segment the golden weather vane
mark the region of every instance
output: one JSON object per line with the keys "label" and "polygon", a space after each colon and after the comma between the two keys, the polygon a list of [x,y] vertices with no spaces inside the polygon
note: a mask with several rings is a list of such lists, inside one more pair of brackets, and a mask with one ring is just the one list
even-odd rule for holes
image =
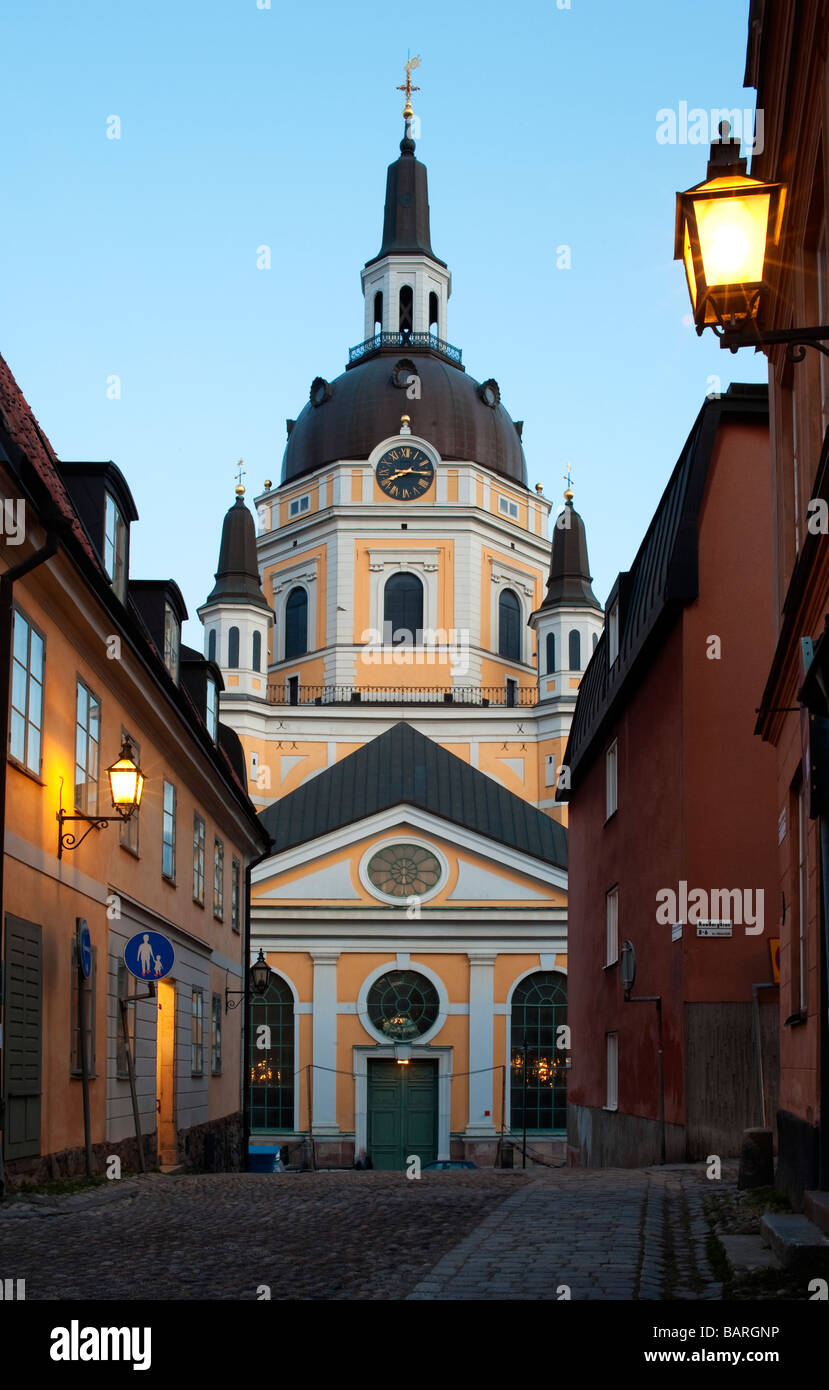
{"label": "golden weather vane", "polygon": [[410,118],[413,114],[411,103],[411,96],[412,92],[420,90],[419,86],[412,84],[411,77],[412,71],[418,67],[420,63],[420,56],[408,59],[405,66],[406,72],[406,79],[404,84],[399,84],[396,89],[406,93],[406,103],[403,112],[404,118]]}

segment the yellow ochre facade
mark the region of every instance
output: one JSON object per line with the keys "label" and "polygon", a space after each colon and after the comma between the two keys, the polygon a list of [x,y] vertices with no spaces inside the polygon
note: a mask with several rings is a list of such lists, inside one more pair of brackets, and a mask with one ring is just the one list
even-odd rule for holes
{"label": "yellow ochre facade", "polygon": [[246,545],[241,494],[225,518],[215,588],[200,610],[207,654],[223,671],[221,714],[245,749],[249,792],[273,847],[252,873],[252,952],[262,949],[274,975],[267,996],[252,1006],[249,1066],[252,1143],[280,1143],[289,1161],[402,1167],[408,1160],[507,1162],[519,1130],[539,1156],[560,1150],[566,1093],[567,811],[554,801],[578,686],[603,626],[603,612],[590,587],[585,532],[569,487],[557,516],[541,490],[528,488],[521,425],[507,415],[495,379],[474,380],[445,334],[451,274],[432,250],[426,180],[407,122],[399,157],[388,169],[382,249],[362,270],[366,333],[337,379],[314,378],[301,415],[288,422],[281,482],[255,496],[256,548]]}

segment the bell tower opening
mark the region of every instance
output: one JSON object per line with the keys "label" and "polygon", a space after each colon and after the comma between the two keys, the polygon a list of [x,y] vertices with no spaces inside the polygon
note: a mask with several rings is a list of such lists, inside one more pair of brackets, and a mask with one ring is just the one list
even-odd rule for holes
{"label": "bell tower opening", "polygon": [[413,291],[411,285],[404,285],[400,288],[399,297],[399,331],[404,342],[409,340],[413,329]]}
{"label": "bell tower opening", "polygon": [[440,337],[439,328],[439,302],[437,293],[430,291],[429,298],[429,326],[428,330],[430,334],[436,337]]}
{"label": "bell tower opening", "polygon": [[374,335],[377,336],[382,332],[383,312],[383,295],[382,291],[377,291],[374,296],[374,307],[373,311],[374,327]]}

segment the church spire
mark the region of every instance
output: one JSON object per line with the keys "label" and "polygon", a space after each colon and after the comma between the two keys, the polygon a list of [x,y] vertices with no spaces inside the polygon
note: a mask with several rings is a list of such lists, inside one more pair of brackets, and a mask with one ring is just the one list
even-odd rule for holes
{"label": "church spire", "polygon": [[592,589],[592,579],[589,569],[585,526],[582,517],[574,510],[572,480],[568,465],[567,486],[564,494],[565,507],[556,520],[553,531],[551,561],[546,595],[542,605],[542,609],[562,604],[589,607],[601,612],[601,607]]}
{"label": "church spire", "polygon": [[382,242],[379,252],[366,263],[361,274],[365,303],[365,341],[379,335],[395,335],[405,347],[411,340],[435,338],[441,343],[447,339],[447,302],[451,292],[451,278],[446,264],[436,256],[431,243],[430,214],[426,167],[415,156],[415,133],[420,124],[411,107],[411,93],[420,89],[411,83],[411,72],[421,61],[417,57],[406,62],[406,82],[397,88],[407,94],[403,112],[405,126],[398,159],[388,167],[387,175]]}

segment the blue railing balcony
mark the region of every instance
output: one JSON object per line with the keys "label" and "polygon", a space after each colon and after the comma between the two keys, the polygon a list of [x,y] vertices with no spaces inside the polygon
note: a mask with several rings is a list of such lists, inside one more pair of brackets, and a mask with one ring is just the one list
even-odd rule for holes
{"label": "blue railing balcony", "polygon": [[349,349],[349,366],[387,347],[431,350],[440,354],[460,366],[462,362],[462,353],[460,349],[430,333],[418,333],[382,332]]}

